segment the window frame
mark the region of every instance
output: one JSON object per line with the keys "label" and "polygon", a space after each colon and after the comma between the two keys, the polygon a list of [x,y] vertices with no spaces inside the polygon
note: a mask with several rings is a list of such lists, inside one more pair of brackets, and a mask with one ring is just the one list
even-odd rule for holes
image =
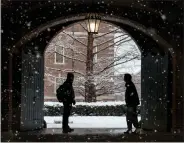
{"label": "window frame", "polygon": [[63,50],[61,51],[63,51],[62,55],[63,53],[62,59],[63,57],[63,62],[57,62],[56,58],[57,56],[57,46],[55,47],[54,60],[54,64],[62,65],[65,64],[65,59],[64,54],[65,56],[65,50],[63,49],[65,49],[62,45]]}

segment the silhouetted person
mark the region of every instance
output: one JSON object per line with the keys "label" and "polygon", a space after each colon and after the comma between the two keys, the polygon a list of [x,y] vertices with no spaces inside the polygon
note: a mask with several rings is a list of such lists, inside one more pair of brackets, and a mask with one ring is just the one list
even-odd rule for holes
{"label": "silhouetted person", "polygon": [[137,115],[137,106],[140,104],[138,94],[135,86],[133,82],[132,81],[132,76],[129,74],[125,74],[124,76],[124,80],[126,83],[125,85],[126,89],[125,96],[125,100],[127,108],[126,117],[128,130],[124,133],[132,133],[132,123],[136,129],[134,133],[138,133],[137,132],[140,127],[139,126]]}
{"label": "silhouetted person", "polygon": [[60,85],[62,86],[62,90],[64,90],[64,94],[65,93],[62,100],[63,104],[63,121],[62,123],[63,133],[66,133],[74,131],[74,129],[71,129],[68,124],[69,122],[69,118],[72,107],[72,104],[75,105],[75,96],[73,86],[74,75],[73,73],[69,73],[68,72],[67,77],[66,81],[62,84],[64,85]]}

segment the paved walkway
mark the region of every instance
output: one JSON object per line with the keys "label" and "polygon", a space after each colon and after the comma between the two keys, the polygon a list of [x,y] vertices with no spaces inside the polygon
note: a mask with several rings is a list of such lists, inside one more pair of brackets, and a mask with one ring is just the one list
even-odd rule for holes
{"label": "paved walkway", "polygon": [[21,132],[12,134],[5,132],[2,133],[2,135],[1,140],[5,142],[10,141],[19,142],[23,141],[24,142],[28,141],[31,142],[77,142],[107,142],[107,141],[111,142],[115,142],[132,141],[130,142],[137,141],[161,141],[159,142],[166,141],[174,141],[172,142],[180,141],[184,141],[184,139],[181,134],[162,133],[160,132],[155,133],[151,132],[139,135],[126,135],[122,133],[126,130],[124,129],[84,129],[78,128],[73,132],[68,134],[64,134],[62,133],[62,129],[44,129],[40,131],[35,131]]}

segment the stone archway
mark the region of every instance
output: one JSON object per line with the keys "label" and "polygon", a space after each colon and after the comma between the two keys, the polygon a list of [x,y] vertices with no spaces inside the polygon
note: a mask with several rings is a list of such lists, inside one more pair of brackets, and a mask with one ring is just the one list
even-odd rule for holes
{"label": "stone archway", "polygon": [[[156,121],[150,119],[154,118],[152,117],[157,115],[157,113],[153,114],[151,112],[154,105],[157,102],[153,102],[152,101],[153,106],[152,107],[150,106],[148,106],[148,104],[152,103],[150,102],[149,101],[147,105],[143,107],[146,109],[149,109],[149,112],[150,113],[145,114],[145,113],[141,115],[144,116],[145,124],[143,124],[144,128],[154,129],[161,130],[166,130],[167,126],[168,125],[165,125],[161,127],[155,127],[158,125],[163,123],[167,123],[167,118],[164,119],[164,120],[158,122],[154,125],[149,124],[157,121],[159,120],[155,118]],[[40,121],[43,117],[35,115],[30,116],[30,122],[32,122],[29,126],[26,121],[26,125],[21,119],[21,123],[22,121],[24,125],[22,128],[23,130],[27,129],[28,130],[34,127],[35,128],[39,128],[37,127],[31,126],[31,124],[34,124],[35,120],[33,123],[32,119],[33,118],[37,116],[38,119],[39,117],[41,118],[37,121],[35,122],[40,122],[39,125],[41,129],[41,127],[42,123]],[[35,55],[36,57],[35,52],[36,51],[32,46],[29,50],[29,46],[28,47],[26,46],[27,47],[23,49],[21,53],[25,56],[27,57],[27,56],[29,57],[29,54],[27,55],[24,50],[29,51],[26,53],[30,53],[29,52],[30,49],[31,58],[30,58],[26,58],[31,61],[30,62],[34,59],[32,59]],[[144,98],[143,100],[145,101],[149,99],[145,97],[147,97],[149,93],[144,93],[145,96],[143,96]],[[145,61],[146,60],[145,58],[151,59],[152,55],[148,56],[147,56],[141,60]],[[154,64],[155,59],[153,58],[148,64]],[[26,106],[26,108],[25,106],[22,106],[22,109],[27,109],[28,102]],[[158,108],[154,110],[157,112],[163,108]],[[140,30],[140,27],[136,26],[138,25],[133,25],[139,30]],[[162,113],[164,113],[166,117],[167,117],[165,110],[163,110]],[[33,109],[33,106],[35,107],[35,105],[31,105],[28,111],[30,108]],[[158,99],[157,98],[163,98],[161,97],[157,97],[156,99],[153,99],[154,101]],[[23,117],[23,114],[22,114],[22,119],[25,118],[27,118],[27,116]],[[149,82],[147,82],[144,84],[148,86]],[[150,77],[150,74],[148,74],[145,79],[147,78],[147,80],[149,75]],[[158,92],[155,88],[154,92],[155,91],[154,93]],[[144,31],[146,34],[146,30],[142,27]],[[145,70],[149,70],[151,68],[146,69],[145,67]],[[162,72],[162,69],[158,70],[161,72]],[[156,66],[155,68],[157,69],[158,67]],[[145,122],[148,120],[150,122]],[[152,33],[149,35],[148,33],[149,37]],[[25,60],[27,59],[23,59],[21,60]],[[28,73],[31,71],[26,72]],[[150,110],[149,108],[149,107],[151,107]],[[146,112],[145,110],[142,111]],[[128,26],[132,27],[129,25],[128,25]],[[161,75],[161,74],[162,73],[158,74]],[[22,79],[24,79],[23,76]],[[160,66],[159,68],[161,68]],[[153,75],[155,75],[154,73]],[[33,90],[35,90],[34,88]],[[24,113],[25,111],[24,112],[21,112]],[[34,49],[31,49],[32,48]],[[160,115],[159,116],[160,118]]]}
{"label": "stone archway", "polygon": [[[177,123],[180,127],[182,123],[182,120],[177,122],[176,117],[180,117],[180,113],[182,112],[182,108],[180,111],[179,107],[183,105],[182,104],[178,105],[178,99],[180,99],[180,95],[182,94],[181,89],[181,84],[179,87],[179,83],[182,83],[180,79],[177,76],[182,77],[182,73],[180,69],[182,61],[181,55],[179,49],[176,49],[172,50],[171,46],[165,41],[169,41],[167,36],[163,38],[167,38],[167,40],[163,40],[160,35],[165,35],[161,32],[160,32],[157,34],[154,33],[156,32],[152,29],[147,31],[144,27],[148,27],[149,23],[145,23],[147,26],[140,28],[142,27],[136,27],[136,24],[132,25],[130,23],[127,25],[135,26],[134,28],[138,30],[143,30],[142,32],[145,34],[149,33],[149,36],[155,38],[155,39],[159,44],[160,47],[166,47],[166,49],[162,48],[165,50],[169,49],[171,53],[171,54],[175,53],[175,55],[173,55],[173,69],[174,73],[173,83],[173,102],[174,100],[173,109],[173,119],[174,117],[173,123],[173,127],[175,126],[177,129]],[[13,62],[10,55],[9,71],[10,72],[9,75],[9,96],[12,97],[11,95],[14,94],[16,95],[15,90],[12,94],[12,89],[16,89],[19,91],[20,90],[20,86],[15,86],[15,83],[12,83],[13,78],[15,78],[14,76],[18,74],[19,74],[19,77],[21,73],[22,72],[18,71],[18,67],[14,67],[16,61],[18,64],[22,64],[19,62],[22,60],[21,57],[13,57]],[[30,38],[33,33],[33,38],[37,36],[38,36],[37,39],[42,36],[41,35],[41,32],[40,34],[39,36],[37,32],[43,28],[39,27],[35,32],[33,31],[28,36],[23,38],[23,41],[26,40],[25,38]],[[17,70],[17,74],[12,72],[13,68],[16,72]],[[10,106],[11,109],[11,99],[9,100]],[[105,14],[104,10],[100,9],[97,11],[103,11]],[[116,21],[116,23],[121,23],[114,19],[113,21]],[[11,123],[11,112],[10,114],[10,125]],[[62,24],[66,23],[67,25],[68,21],[66,21]],[[18,83],[21,81],[17,80],[17,84]],[[23,30],[23,35],[25,35],[24,31]],[[132,19],[136,19],[135,17],[133,18],[132,16]],[[175,44],[171,42],[173,46]],[[18,44],[18,48],[21,44]],[[13,88],[12,88],[12,84],[14,84]],[[123,19],[121,16],[120,20]],[[43,34],[45,32],[43,31],[42,31]],[[22,40],[21,39],[20,43],[22,42]],[[109,21],[111,20],[106,19]],[[115,12],[118,13],[118,11]],[[131,19],[131,17],[128,18]],[[130,22],[130,20],[127,21]],[[126,23],[123,24],[126,25]],[[17,38],[16,41],[18,41]],[[22,46],[26,46],[24,45],[22,45]],[[18,51],[14,50],[16,51],[15,53]],[[75,17],[78,18],[80,17]],[[160,22],[159,20],[158,23]],[[11,45],[10,43],[9,46]],[[15,107],[17,106],[16,104]]]}

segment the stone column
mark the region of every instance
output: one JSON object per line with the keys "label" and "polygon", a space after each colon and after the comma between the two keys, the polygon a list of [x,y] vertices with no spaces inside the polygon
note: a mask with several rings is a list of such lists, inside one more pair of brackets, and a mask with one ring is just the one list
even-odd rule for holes
{"label": "stone column", "polygon": [[20,126],[21,120],[20,122],[21,112],[21,76],[22,72],[21,69],[22,59],[21,52],[17,53],[19,54],[14,54],[12,60],[12,95],[11,93],[12,97],[12,131],[15,131],[20,130]]}
{"label": "stone column", "polygon": [[182,75],[182,83],[183,89],[182,87],[183,91],[182,93],[183,99],[183,103],[182,101],[183,105],[183,114],[182,112],[183,116],[183,129],[182,127],[183,135],[183,139],[184,137],[184,52],[183,50],[182,63],[182,73],[181,71]]}
{"label": "stone column", "polygon": [[173,101],[172,108],[172,131],[176,133],[177,132],[181,132],[183,129],[183,119],[184,121],[183,114],[183,103],[184,105],[183,100],[183,87],[184,89],[183,80],[183,66],[182,68],[183,62],[183,56],[181,51],[176,51],[175,55],[173,57],[173,89],[173,94],[172,103]]}
{"label": "stone column", "polygon": [[153,55],[150,53],[145,56],[143,54],[142,61],[142,70],[141,77],[142,75],[141,92],[142,92],[141,97],[141,112],[142,128],[146,130],[165,131],[167,130],[168,122],[168,109],[167,111],[168,105],[168,79],[168,55],[163,56],[159,55]]}
{"label": "stone column", "polygon": [[9,54],[5,47],[2,47],[2,55],[1,76],[2,74],[1,79],[1,118],[2,131],[6,131],[11,130],[12,113],[11,111],[12,107],[11,108],[12,102],[10,100],[11,91],[9,90],[10,88],[10,76],[9,76],[12,71],[11,66],[11,59]]}

